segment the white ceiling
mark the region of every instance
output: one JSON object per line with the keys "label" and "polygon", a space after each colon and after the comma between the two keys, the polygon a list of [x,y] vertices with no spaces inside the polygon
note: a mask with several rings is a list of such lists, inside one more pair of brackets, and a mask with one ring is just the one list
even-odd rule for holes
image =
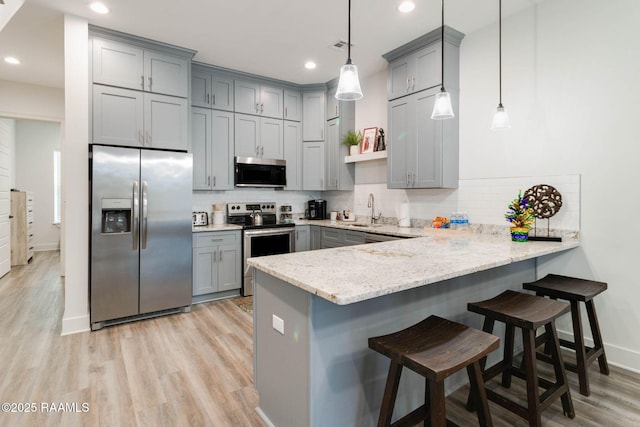
{"label": "white ceiling", "polygon": [[[22,65],[12,66],[0,60],[0,79],[63,88],[63,13],[86,17],[92,24],[196,50],[195,60],[247,72],[302,84],[326,82],[337,76],[340,67],[346,60],[346,52],[330,47],[336,42],[347,38],[347,0],[171,0],[102,0],[112,11],[107,15],[97,15],[88,8],[89,0],[27,0],[0,33],[0,58],[11,55],[21,58]],[[417,8],[407,16],[397,11],[398,0],[352,0],[352,59],[362,76],[373,74],[387,65],[380,55],[440,26],[440,0],[414,0]],[[445,24],[467,34],[497,21],[498,0],[450,0],[445,3]],[[503,3],[504,18],[543,0],[510,0]],[[312,72],[304,69],[306,60],[313,60],[319,65]],[[0,19],[4,7],[0,4]]]}

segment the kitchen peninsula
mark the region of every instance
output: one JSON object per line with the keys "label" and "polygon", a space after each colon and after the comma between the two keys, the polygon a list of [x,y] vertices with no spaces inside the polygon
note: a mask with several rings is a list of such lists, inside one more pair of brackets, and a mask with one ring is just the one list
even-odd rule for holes
{"label": "kitchen peninsula", "polygon": [[[368,349],[367,338],[400,330],[433,314],[480,328],[480,317],[467,312],[466,303],[489,298],[507,289],[521,289],[522,282],[536,280],[536,258],[578,247],[580,240],[565,237],[561,243],[547,242],[512,243],[507,236],[443,230],[426,231],[423,237],[370,244],[249,259],[249,264],[255,268],[254,327],[255,385],[259,393],[259,412],[272,426],[376,425],[389,360]],[[401,382],[396,407],[399,413],[406,413],[423,402],[424,383],[421,377],[408,372]],[[447,385],[447,393],[464,384],[465,375],[455,375]],[[497,358],[499,352],[494,352],[489,358]]]}

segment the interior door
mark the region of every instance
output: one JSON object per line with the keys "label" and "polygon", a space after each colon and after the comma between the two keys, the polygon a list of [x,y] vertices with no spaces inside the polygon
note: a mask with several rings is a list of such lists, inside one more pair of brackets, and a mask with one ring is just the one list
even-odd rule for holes
{"label": "interior door", "polygon": [[140,280],[140,313],[146,313],[191,305],[192,279],[192,155],[185,153],[145,150],[141,150],[141,203]]}
{"label": "interior door", "polygon": [[10,221],[9,217],[10,211],[10,181],[9,177],[10,139],[11,138],[9,126],[0,120],[0,277],[4,275],[10,271]]}

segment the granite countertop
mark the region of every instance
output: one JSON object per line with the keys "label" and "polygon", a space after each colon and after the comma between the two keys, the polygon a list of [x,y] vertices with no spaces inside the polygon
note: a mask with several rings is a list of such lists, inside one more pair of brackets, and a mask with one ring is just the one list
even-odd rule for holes
{"label": "granite countertop", "polygon": [[225,224],[218,225],[214,225],[210,224],[205,226],[192,226],[192,233],[205,232],[228,231],[235,230],[242,230],[242,226],[231,224]]}
{"label": "granite countertop", "polygon": [[[516,262],[562,251],[580,246],[578,238],[564,238],[562,242],[529,242],[523,243],[511,242],[508,236],[474,232],[467,230],[406,229],[422,233],[423,237],[370,244],[252,258],[248,259],[248,264],[288,283],[339,305],[345,305],[501,266]],[[320,221],[313,221],[312,224],[326,226]]]}
{"label": "granite countertop", "polygon": [[345,221],[315,220],[295,220],[295,225],[311,225],[343,229],[372,233],[403,237],[422,237],[428,235],[428,231],[426,231],[422,228],[398,227],[397,225],[385,224],[377,224],[373,225],[367,222],[353,221],[355,222]]}

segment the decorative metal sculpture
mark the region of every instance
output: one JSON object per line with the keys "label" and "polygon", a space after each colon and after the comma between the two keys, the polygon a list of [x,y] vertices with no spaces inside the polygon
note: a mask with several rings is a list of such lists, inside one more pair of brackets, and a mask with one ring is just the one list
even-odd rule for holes
{"label": "decorative metal sculpture", "polygon": [[[562,195],[553,186],[545,184],[537,184],[525,191],[524,195],[528,200],[530,205],[533,209],[534,216],[536,217],[535,232],[535,236],[529,236],[529,240],[561,241],[561,237],[551,237],[550,232],[549,219],[558,213],[563,204],[562,199]],[[537,219],[547,219],[547,236],[537,236]]]}

